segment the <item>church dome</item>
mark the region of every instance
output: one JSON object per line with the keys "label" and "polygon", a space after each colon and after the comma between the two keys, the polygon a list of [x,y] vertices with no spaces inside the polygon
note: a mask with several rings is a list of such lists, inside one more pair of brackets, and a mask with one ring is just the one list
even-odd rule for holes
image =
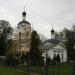
{"label": "church dome", "polygon": [[21,14],[24,16],[26,16],[26,12],[25,11]]}
{"label": "church dome", "polygon": [[53,28],[52,27],[51,33],[54,33],[55,32]]}
{"label": "church dome", "polygon": [[17,24],[20,25],[23,23],[30,24],[28,21],[24,20],[22,21],[21,21]]}
{"label": "church dome", "polygon": [[23,20],[18,23],[18,27],[22,27],[21,26],[24,22],[25,25],[29,25],[31,24],[27,21],[26,20],[26,12],[24,10],[22,13]]}

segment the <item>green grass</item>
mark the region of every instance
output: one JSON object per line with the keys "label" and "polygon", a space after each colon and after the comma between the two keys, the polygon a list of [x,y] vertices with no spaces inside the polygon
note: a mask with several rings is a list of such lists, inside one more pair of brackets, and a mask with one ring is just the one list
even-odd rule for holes
{"label": "green grass", "polygon": [[[52,65],[48,65],[48,75],[74,75],[74,67],[73,69],[74,65],[72,64],[58,64],[54,65],[50,64]],[[6,69],[8,68],[4,66],[0,66],[0,75],[26,75],[26,74],[19,72],[18,72],[14,70]],[[46,66],[30,66],[30,70],[29,68],[30,73],[33,73],[39,75],[45,75],[46,72],[45,67]],[[27,66],[22,65],[24,66],[20,65],[22,66],[17,67],[17,69],[22,70],[27,73]]]}
{"label": "green grass", "polygon": [[24,73],[13,70],[7,68],[7,67],[0,65],[0,75],[27,75]]}
{"label": "green grass", "polygon": [[[71,64],[58,64],[54,65],[50,64],[52,65],[48,65],[48,75],[74,75],[74,70],[73,66],[75,65]],[[30,66],[30,73],[34,73],[40,75],[45,75],[46,71],[45,66]],[[21,69],[25,71],[27,71],[26,68],[26,66],[21,66]]]}

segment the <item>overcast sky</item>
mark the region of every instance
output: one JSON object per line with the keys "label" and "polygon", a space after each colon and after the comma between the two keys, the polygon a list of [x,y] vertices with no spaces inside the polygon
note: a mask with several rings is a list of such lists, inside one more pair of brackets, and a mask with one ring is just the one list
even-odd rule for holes
{"label": "overcast sky", "polygon": [[38,31],[38,33],[40,33],[45,34],[43,35],[49,38],[50,38],[50,33],[52,26],[53,23],[53,27],[55,31],[59,31],[66,27],[69,28],[71,28],[74,23],[75,25],[75,0],[0,0],[0,20],[5,20],[9,21],[12,26],[15,27],[16,27],[18,22],[22,20],[22,13],[24,9],[24,4],[25,6],[25,10],[27,14],[27,15],[26,19],[31,23],[34,29]]}

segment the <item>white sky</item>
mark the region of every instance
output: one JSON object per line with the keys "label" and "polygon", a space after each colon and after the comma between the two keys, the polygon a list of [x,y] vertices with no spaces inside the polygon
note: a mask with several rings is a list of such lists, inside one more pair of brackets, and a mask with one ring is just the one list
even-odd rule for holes
{"label": "white sky", "polygon": [[55,31],[59,31],[63,29],[64,27],[71,28],[74,23],[75,25],[75,0],[0,0],[0,20],[5,20],[9,21],[12,26],[15,27],[16,27],[17,23],[22,20],[22,13],[24,9],[24,4],[26,8],[25,9],[27,14],[27,18],[26,18],[32,25],[34,29],[38,31],[38,33],[41,33],[48,38],[50,38],[50,31],[52,27],[52,23],[53,25],[53,29],[54,27]]}

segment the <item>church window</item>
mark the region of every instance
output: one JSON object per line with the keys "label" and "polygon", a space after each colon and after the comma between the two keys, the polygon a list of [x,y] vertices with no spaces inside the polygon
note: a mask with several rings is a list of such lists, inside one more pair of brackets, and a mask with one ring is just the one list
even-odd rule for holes
{"label": "church window", "polygon": [[62,60],[63,58],[63,53],[62,55]]}

